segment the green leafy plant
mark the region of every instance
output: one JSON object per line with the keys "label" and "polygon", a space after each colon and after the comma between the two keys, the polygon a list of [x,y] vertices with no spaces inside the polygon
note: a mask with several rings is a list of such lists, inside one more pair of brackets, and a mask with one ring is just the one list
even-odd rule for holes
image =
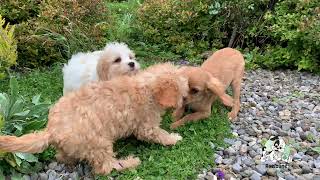
{"label": "green leafy plant", "polygon": [[17,54],[17,48],[16,41],[14,38],[14,26],[10,26],[9,24],[5,24],[5,19],[2,18],[1,13],[0,15],[0,79],[4,77],[6,69],[10,67],[15,64],[16,64]]}
{"label": "green leafy plant", "polygon": [[39,14],[39,8],[40,0],[4,0],[6,1],[1,1],[0,12],[11,24],[17,24],[26,21],[35,17]]}
{"label": "green leafy plant", "polygon": [[260,54],[255,57],[254,62],[255,63],[265,68],[275,69],[282,68],[286,68],[311,71],[312,72],[319,72],[320,63],[319,59],[320,55],[320,10],[317,0],[304,1],[294,0],[284,0],[276,3],[273,10],[268,10],[261,19],[262,23],[248,28],[248,32],[252,38],[259,39],[263,41],[261,45]]}
{"label": "green leafy plant", "polygon": [[96,50],[104,45],[104,38],[105,30],[108,26],[108,19],[104,2],[101,0],[90,1],[80,0],[75,1],[63,0],[47,0],[43,1],[38,1],[36,5],[38,9],[37,15],[29,19],[20,22],[16,26],[16,30],[15,34],[18,41],[18,63],[20,67],[27,67],[32,68],[42,66],[49,66],[57,62],[64,62],[71,57],[72,54],[81,51]]}
{"label": "green leafy plant", "polygon": [[[20,136],[26,133],[29,133],[35,130],[39,130],[45,127],[48,110],[50,106],[51,102],[40,102],[40,95],[33,96],[31,103],[26,102],[24,98],[18,94],[18,86],[17,82],[15,78],[10,78],[10,89],[8,93],[0,93],[0,104],[1,134]],[[28,173],[37,170],[41,168],[41,164],[38,160],[37,156],[27,153],[11,153],[1,152],[0,158],[7,162],[10,166],[23,173]]]}

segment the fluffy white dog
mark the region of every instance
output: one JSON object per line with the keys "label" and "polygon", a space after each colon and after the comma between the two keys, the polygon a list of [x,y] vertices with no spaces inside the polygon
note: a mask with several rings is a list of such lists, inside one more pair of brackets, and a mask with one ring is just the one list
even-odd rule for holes
{"label": "fluffy white dog", "polygon": [[68,93],[78,89],[82,86],[88,83],[93,81],[104,80],[109,80],[114,77],[124,75],[131,75],[136,73],[140,69],[140,65],[135,59],[135,54],[129,48],[125,43],[112,42],[107,44],[103,50],[85,53],[81,52],[73,55],[67,64],[64,65],[63,70],[64,87],[63,90],[64,95]]}

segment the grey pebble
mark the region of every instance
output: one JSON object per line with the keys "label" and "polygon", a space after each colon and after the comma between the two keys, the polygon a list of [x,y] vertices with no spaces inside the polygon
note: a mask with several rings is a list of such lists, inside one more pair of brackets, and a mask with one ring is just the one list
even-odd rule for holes
{"label": "grey pebble", "polygon": [[37,173],[33,173],[31,176],[31,180],[37,180],[39,176]]}
{"label": "grey pebble", "polygon": [[[314,166],[318,169],[320,169],[320,158],[319,158],[315,160],[314,161]],[[319,157],[320,157],[320,156],[319,155]]]}
{"label": "grey pebble", "polygon": [[39,173],[39,176],[40,180],[48,180],[48,175],[45,173]]}
{"label": "grey pebble", "polygon": [[79,176],[77,172],[74,172],[70,174],[69,177],[73,180],[78,180],[79,178]]}
{"label": "grey pebble", "polygon": [[265,165],[261,164],[256,166],[256,171],[263,175],[266,174],[267,170]]}
{"label": "grey pebble", "polygon": [[252,175],[250,176],[250,180],[261,180],[261,174],[259,174],[259,173],[254,171]]}
{"label": "grey pebble", "polygon": [[232,165],[232,168],[235,173],[239,173],[242,169],[241,165],[238,163],[236,163]]}
{"label": "grey pebble", "polygon": [[217,155],[215,161],[216,164],[221,164],[222,163],[222,159],[224,159],[219,155]]}
{"label": "grey pebble", "polygon": [[285,180],[295,180],[296,179],[295,176],[294,176],[290,174],[285,176]]}

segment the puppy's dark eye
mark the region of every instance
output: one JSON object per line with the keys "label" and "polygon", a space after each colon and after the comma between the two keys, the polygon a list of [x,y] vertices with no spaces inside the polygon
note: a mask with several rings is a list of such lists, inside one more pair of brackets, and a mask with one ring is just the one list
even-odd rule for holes
{"label": "puppy's dark eye", "polygon": [[200,91],[199,90],[195,88],[191,88],[190,90],[190,94],[196,94]]}
{"label": "puppy's dark eye", "polygon": [[129,57],[131,60],[134,59],[134,56],[130,55]]}
{"label": "puppy's dark eye", "polygon": [[113,62],[116,63],[120,63],[121,62],[121,58],[120,57],[118,58]]}

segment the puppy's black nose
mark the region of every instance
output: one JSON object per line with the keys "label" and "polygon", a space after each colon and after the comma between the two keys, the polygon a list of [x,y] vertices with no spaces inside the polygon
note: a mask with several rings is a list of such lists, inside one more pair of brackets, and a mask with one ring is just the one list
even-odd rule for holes
{"label": "puppy's black nose", "polygon": [[136,67],[135,66],[135,63],[134,62],[131,62],[127,64],[132,68]]}

